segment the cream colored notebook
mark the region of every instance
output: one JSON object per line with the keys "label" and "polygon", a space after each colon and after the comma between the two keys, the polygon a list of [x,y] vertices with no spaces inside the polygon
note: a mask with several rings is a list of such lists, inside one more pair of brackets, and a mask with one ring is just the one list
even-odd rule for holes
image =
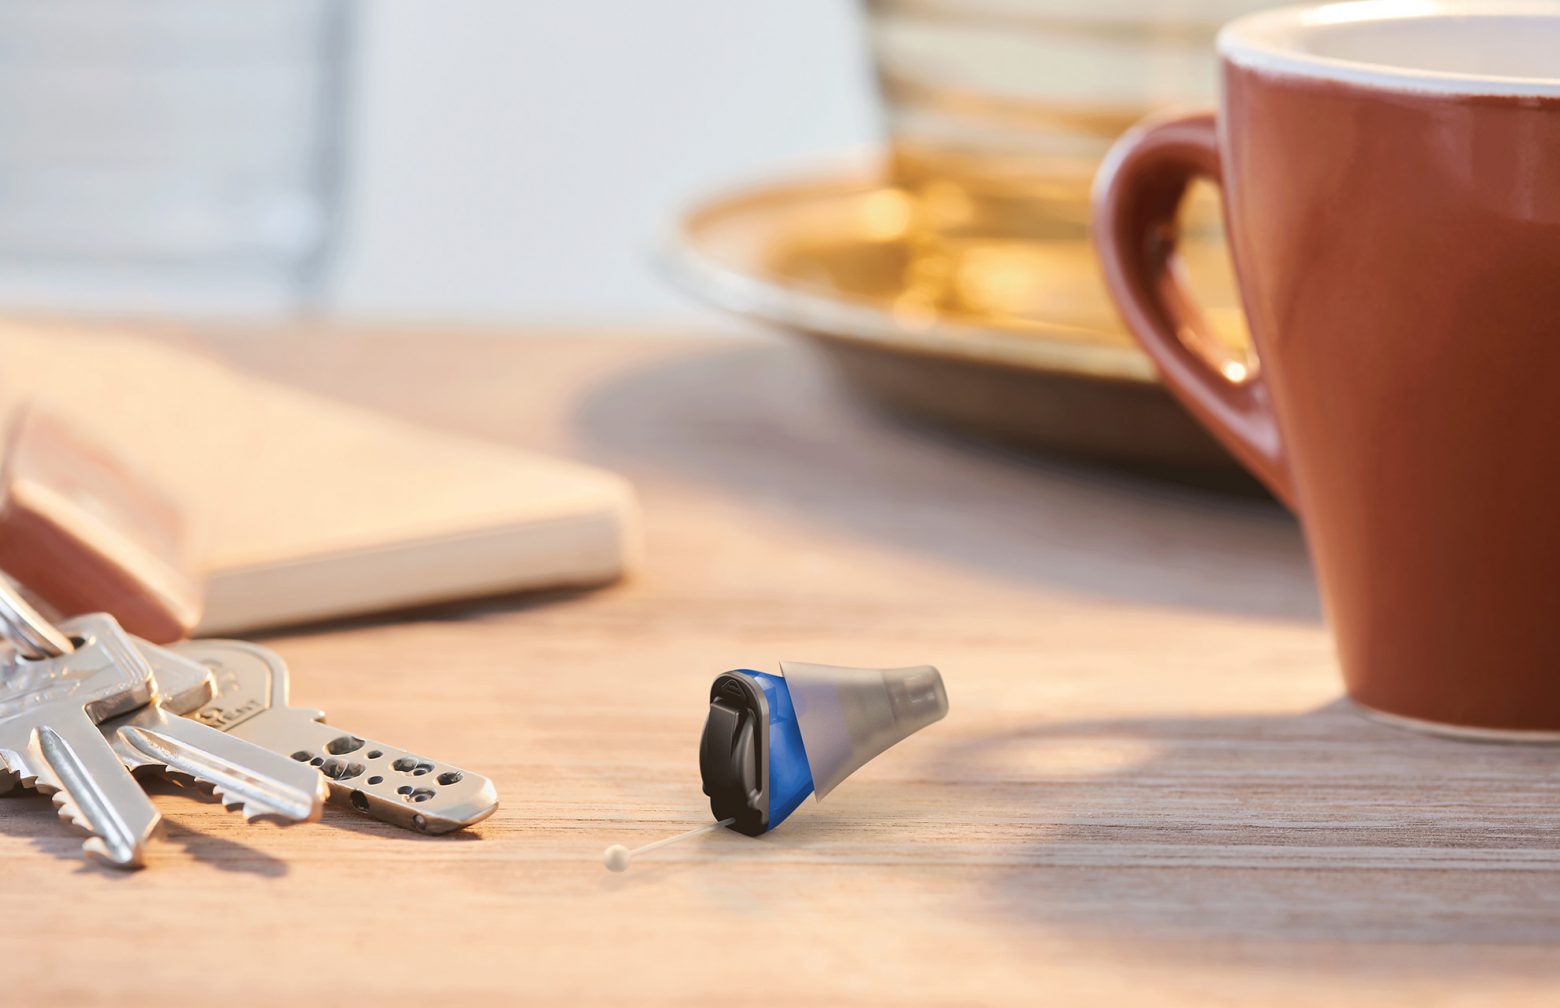
{"label": "cream colored notebook", "polygon": [[521,590],[601,584],[622,575],[634,550],[635,508],[630,486],[615,475],[588,467],[428,429],[235,372],[217,361],[139,337],[109,334],[76,335],[0,323],[0,373],[7,402],[28,394],[66,413],[87,435],[123,452],[182,504],[190,521],[192,553],[208,584],[202,634],[219,634]]}

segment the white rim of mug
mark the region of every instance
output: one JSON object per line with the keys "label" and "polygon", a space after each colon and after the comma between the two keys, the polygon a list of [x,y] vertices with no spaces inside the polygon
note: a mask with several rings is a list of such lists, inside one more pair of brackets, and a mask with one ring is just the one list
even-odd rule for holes
{"label": "white rim of mug", "polygon": [[1468,18],[1549,17],[1560,23],[1560,3],[1550,0],[1347,0],[1340,2],[1290,6],[1266,10],[1240,17],[1226,24],[1218,33],[1217,48],[1220,57],[1242,68],[1277,74],[1345,82],[1370,88],[1452,95],[1483,96],[1560,96],[1560,77],[1528,77],[1487,75],[1428,70],[1316,55],[1296,49],[1293,42],[1313,28],[1348,23],[1407,21],[1451,16]]}

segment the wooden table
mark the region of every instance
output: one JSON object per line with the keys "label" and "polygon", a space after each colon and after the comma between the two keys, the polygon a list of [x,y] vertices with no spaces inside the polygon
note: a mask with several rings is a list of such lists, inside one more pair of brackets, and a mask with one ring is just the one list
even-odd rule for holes
{"label": "wooden table", "polygon": [[[522,599],[289,633],[271,642],[292,660],[296,696],[329,709],[334,721],[491,774],[506,804],[468,834],[427,839],[332,809],[321,825],[259,828],[166,786],[155,794],[170,823],[145,872],[124,876],[86,866],[40,796],[0,798],[0,910],[11,927],[0,1004],[726,1004],[1554,1005],[1560,991],[1560,778],[1555,750],[1453,743],[1410,735],[1365,721],[1344,705],[1296,526],[1270,504],[1214,498],[1071,466],[1023,459],[892,424],[842,396],[805,352],[790,345],[668,337],[298,331],[276,339],[218,338],[213,345],[247,367],[442,427],[567,453],[623,471],[642,492],[647,553],[636,578],[598,593]],[[721,831],[609,875],[599,861],[605,845],[642,843],[708,820],[695,754],[709,681],[721,670],[793,659],[864,665],[938,664],[950,687],[951,715],[759,840]]]}

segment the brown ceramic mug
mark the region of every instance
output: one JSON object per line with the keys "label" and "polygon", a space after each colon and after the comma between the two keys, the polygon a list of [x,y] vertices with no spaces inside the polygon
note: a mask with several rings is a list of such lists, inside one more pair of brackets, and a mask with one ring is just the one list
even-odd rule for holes
{"label": "brown ceramic mug", "polygon": [[[1220,111],[1146,123],[1121,139],[1102,169],[1095,193],[1095,235],[1112,296],[1171,391],[1301,516],[1350,696],[1363,707],[1425,727],[1512,738],[1560,737],[1560,233],[1560,4],[1341,2],[1267,11],[1231,22],[1218,37],[1223,84]],[[1177,276],[1174,220],[1179,200],[1195,178],[1211,179],[1223,192],[1227,230],[1257,359],[1254,370],[1208,356],[1205,324]]]}

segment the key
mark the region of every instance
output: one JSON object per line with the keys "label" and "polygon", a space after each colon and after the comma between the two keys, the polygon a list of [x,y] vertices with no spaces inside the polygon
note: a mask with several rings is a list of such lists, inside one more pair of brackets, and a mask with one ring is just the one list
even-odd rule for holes
{"label": "key", "polygon": [[120,869],[143,866],[145,848],[160,822],[160,814],[99,731],[96,723],[148,704],[155,690],[151,668],[111,616],[95,613],[66,621],[60,627],[76,647],[60,657],[30,660],[18,656],[7,665],[0,686],[0,758],[8,772],[6,784],[27,786],[52,795],[61,818],[89,834],[82,847],[85,856]]}
{"label": "key", "polygon": [[238,809],[248,822],[264,819],[281,824],[318,821],[329,790],[326,781],[314,768],[179,714],[193,712],[213,699],[216,685],[207,669],[198,663],[138,639],[137,648],[152,668],[157,691],[152,705],[101,723],[99,729],[131,773],[158,772],[173,779],[209,785],[228,810]]}
{"label": "key", "polygon": [[487,778],[344,732],[323,723],[323,711],[289,706],[287,668],[277,654],[252,643],[226,640],[195,640],[174,645],[169,649],[212,670],[217,686],[217,696],[191,715],[209,725],[316,768],[328,778],[332,800],[389,823],[429,834],[441,834],[472,825],[490,816],[499,804],[495,788]]}

